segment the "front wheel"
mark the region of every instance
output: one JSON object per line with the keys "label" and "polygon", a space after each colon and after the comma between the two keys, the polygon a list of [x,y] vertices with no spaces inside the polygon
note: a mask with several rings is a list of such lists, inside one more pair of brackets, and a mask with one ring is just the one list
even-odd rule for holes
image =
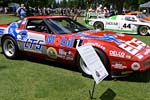
{"label": "front wheel", "polygon": [[138,30],[138,31],[140,35],[145,36],[149,34],[148,30],[150,30],[150,28],[147,26],[140,26]]}
{"label": "front wheel", "polygon": [[[104,65],[104,66],[109,74],[108,78],[109,77],[111,76],[110,73],[110,66],[109,61],[105,54],[103,54],[105,53],[100,50],[96,48],[95,49],[95,50],[101,60]],[[79,67],[81,72],[82,72],[83,75],[88,76],[92,76],[92,74],[86,65],[81,57],[79,57],[78,64]]]}
{"label": "front wheel", "polygon": [[12,59],[16,59],[19,55],[19,51],[16,41],[12,38],[13,37],[7,36],[3,38],[2,41],[2,51],[7,58]]}

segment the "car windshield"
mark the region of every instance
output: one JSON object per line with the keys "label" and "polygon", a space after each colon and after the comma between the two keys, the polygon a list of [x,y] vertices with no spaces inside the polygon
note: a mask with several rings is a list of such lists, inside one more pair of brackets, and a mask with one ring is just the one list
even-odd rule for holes
{"label": "car windshield", "polygon": [[57,34],[65,34],[77,32],[85,30],[90,30],[88,28],[73,20],[69,18],[53,18],[51,19],[46,19],[48,23],[48,24],[53,31]]}
{"label": "car windshield", "polygon": [[143,14],[139,14],[138,13],[137,18],[143,18],[143,19],[147,16]]}

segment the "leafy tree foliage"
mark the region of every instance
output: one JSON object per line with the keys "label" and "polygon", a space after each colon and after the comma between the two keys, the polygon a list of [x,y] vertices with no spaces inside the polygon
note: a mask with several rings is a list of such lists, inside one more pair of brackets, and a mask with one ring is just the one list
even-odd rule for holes
{"label": "leafy tree foliage", "polygon": [[144,3],[150,1],[148,0],[63,0],[60,2],[56,2],[56,0],[0,0],[0,6],[5,6],[9,5],[7,4],[11,2],[20,3],[18,4],[23,3],[27,5],[27,6],[36,7],[51,7],[55,8],[62,7],[67,7],[71,8],[75,7],[85,9],[91,7],[89,6],[94,6],[94,8],[97,4],[101,4],[108,7],[108,9],[110,5],[113,5],[113,9],[114,7],[118,12],[118,14],[121,14],[124,6],[125,8],[133,10],[135,9],[138,9],[139,5],[139,4]]}

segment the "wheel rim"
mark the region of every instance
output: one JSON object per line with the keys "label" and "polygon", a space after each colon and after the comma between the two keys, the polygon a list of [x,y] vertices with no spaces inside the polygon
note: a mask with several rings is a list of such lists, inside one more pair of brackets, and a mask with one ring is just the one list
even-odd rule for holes
{"label": "wheel rim", "polygon": [[12,40],[6,39],[4,42],[3,47],[4,53],[8,56],[10,57],[14,55],[15,51],[15,46]]}
{"label": "wheel rim", "polygon": [[97,23],[95,26],[95,30],[96,29],[102,30],[102,28],[101,24]]}
{"label": "wheel rim", "polygon": [[80,58],[80,66],[82,70],[82,71],[88,75],[92,75],[90,71],[84,62],[82,58]]}
{"label": "wheel rim", "polygon": [[147,26],[143,26],[142,28],[141,26],[140,33],[142,35],[147,35],[148,33],[149,28]]}

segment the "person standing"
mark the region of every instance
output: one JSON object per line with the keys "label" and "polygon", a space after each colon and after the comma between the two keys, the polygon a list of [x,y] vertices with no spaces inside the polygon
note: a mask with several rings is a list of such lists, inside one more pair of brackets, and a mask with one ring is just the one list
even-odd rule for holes
{"label": "person standing", "polygon": [[22,18],[26,17],[26,8],[24,4],[19,5],[21,6],[16,10],[17,15],[21,18],[19,19],[24,19]]}

